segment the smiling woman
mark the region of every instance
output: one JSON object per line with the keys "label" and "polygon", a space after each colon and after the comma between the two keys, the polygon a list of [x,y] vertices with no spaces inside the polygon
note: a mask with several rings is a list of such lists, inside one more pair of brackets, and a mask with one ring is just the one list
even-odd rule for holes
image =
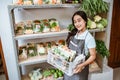
{"label": "smiling woman", "polygon": [[[67,41],[68,48],[72,50],[76,51],[77,55],[75,56],[80,56],[78,55],[83,54],[86,58],[86,60],[84,62],[77,65],[74,70],[74,75],[70,76],[69,76],[65,74],[64,75],[64,80],[88,80],[89,68],[89,64],[95,60],[96,56],[96,51],[95,46],[96,48],[95,40],[88,30],[86,29],[87,23],[87,17],[85,12],[81,11],[78,11],[74,13],[72,19],[72,23],[74,27],[74,29],[70,32],[66,41]],[[89,58],[88,56],[89,54]]]}

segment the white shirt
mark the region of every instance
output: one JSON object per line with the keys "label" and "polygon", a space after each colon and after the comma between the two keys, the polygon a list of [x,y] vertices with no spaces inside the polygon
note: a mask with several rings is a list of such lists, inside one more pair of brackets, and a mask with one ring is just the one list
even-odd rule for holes
{"label": "white shirt", "polygon": [[[94,38],[88,30],[87,30],[81,34],[76,34],[75,37],[77,39],[84,39],[85,41],[85,53],[87,56],[90,48],[95,48],[96,46],[95,39]],[[86,37],[86,38],[85,39],[85,37]]]}

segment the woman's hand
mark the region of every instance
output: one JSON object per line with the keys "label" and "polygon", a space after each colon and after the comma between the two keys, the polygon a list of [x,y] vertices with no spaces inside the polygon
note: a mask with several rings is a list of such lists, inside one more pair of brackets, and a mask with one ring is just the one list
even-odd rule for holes
{"label": "woman's hand", "polygon": [[75,67],[77,68],[75,68],[73,73],[77,73],[82,71],[84,68],[84,66],[80,64]]}

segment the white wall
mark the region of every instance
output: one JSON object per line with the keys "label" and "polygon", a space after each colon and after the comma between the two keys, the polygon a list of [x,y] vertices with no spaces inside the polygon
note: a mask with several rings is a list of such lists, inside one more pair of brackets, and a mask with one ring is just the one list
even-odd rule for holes
{"label": "white wall", "polygon": [[15,58],[14,51],[13,53],[14,49],[13,46],[12,42],[13,44],[12,38],[12,34],[11,33],[9,19],[7,5],[12,3],[12,0],[1,0],[0,3],[0,36],[2,41],[2,45],[5,59],[7,66],[6,64],[8,72],[9,80],[18,80],[17,68],[16,64],[17,65],[15,61],[16,61]]}

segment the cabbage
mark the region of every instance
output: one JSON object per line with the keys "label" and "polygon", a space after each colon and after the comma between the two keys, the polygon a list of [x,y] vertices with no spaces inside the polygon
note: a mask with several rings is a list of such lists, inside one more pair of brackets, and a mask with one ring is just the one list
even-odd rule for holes
{"label": "cabbage", "polygon": [[100,20],[100,23],[105,27],[106,27],[108,23],[107,19],[103,18]]}
{"label": "cabbage", "polygon": [[105,29],[104,28],[104,27],[101,23],[97,23],[96,27],[97,25],[97,29],[98,28],[101,30]]}

